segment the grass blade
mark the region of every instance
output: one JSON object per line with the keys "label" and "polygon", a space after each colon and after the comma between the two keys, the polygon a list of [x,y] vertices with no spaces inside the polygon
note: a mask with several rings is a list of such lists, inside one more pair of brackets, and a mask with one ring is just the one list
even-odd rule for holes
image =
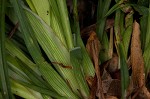
{"label": "grass blade", "polygon": [[41,93],[42,94],[48,95],[58,99],[65,99],[65,97],[61,96],[55,92],[51,91],[47,89],[42,88],[33,84],[31,84],[24,82],[18,80],[17,82],[22,85],[34,90]]}
{"label": "grass blade", "polygon": [[12,94],[13,92],[14,94],[22,97],[26,99],[43,99],[40,93],[34,91],[30,89],[23,86],[14,80],[12,78],[11,83]]}
{"label": "grass blade", "polygon": [[120,44],[118,45],[119,49],[119,64],[121,68],[121,87],[122,95],[122,99],[124,99],[126,94],[125,94],[129,84],[129,77],[128,68],[126,60],[124,48],[122,44]]}
{"label": "grass blade", "polygon": [[42,60],[45,60],[41,57],[39,56],[41,56],[40,49],[36,40],[35,41],[35,37],[33,37],[34,35],[33,36],[33,31],[28,21],[24,21],[27,19],[25,13],[23,13],[23,9],[21,7],[21,3],[22,5],[21,1],[15,0],[13,1],[11,1],[11,3],[14,8],[16,14],[18,18],[20,25],[21,32],[23,33],[25,43],[28,49],[28,50],[30,53],[34,61],[39,62]]}
{"label": "grass blade", "polygon": [[66,0],[63,0],[59,1],[61,0],[56,0],[57,4],[57,8],[59,11],[61,17],[60,17],[62,25],[64,32],[65,37],[67,45],[68,45],[69,50],[73,48],[74,48],[73,42],[71,29],[69,20],[67,7],[66,2]]}
{"label": "grass blade", "polygon": [[123,37],[123,41],[125,52],[126,60],[128,57],[128,55],[127,57],[129,48],[131,37],[133,26],[133,16],[134,12],[132,10],[130,13],[126,15],[125,22],[125,30],[122,36]]}
{"label": "grass blade", "polygon": [[[78,93],[77,89],[79,88],[79,84],[78,86],[76,79],[74,78],[74,74],[72,69],[69,69],[73,67],[72,66],[70,62],[70,57],[69,52],[64,46],[58,37],[53,32],[50,27],[45,24],[39,17],[27,9],[25,9],[27,15],[35,32],[34,32],[36,36],[38,41],[39,41],[39,43],[45,52],[49,59],[53,64],[57,70],[62,76],[65,80],[67,80],[72,87],[73,91],[76,91],[74,92]],[[70,66],[70,68],[63,68],[63,66]]]}
{"label": "grass blade", "polygon": [[[22,32],[24,36],[24,40],[29,51],[33,59],[39,67],[39,69],[41,73],[46,80],[57,92],[63,96],[70,97],[72,97],[76,99],[77,97],[71,90],[66,83],[54,69],[50,65],[50,64],[45,61],[41,54],[40,50],[36,41],[36,37],[38,39],[42,37],[42,34],[44,37],[46,36],[46,39],[46,40],[54,37],[54,35],[51,37],[49,32],[48,36],[44,33],[42,33],[46,31],[49,26],[48,27],[46,23],[44,26],[44,28],[45,30],[41,32],[40,28],[41,29],[43,28],[39,27],[33,27],[36,26],[41,25],[39,20],[30,13],[32,12],[28,12],[28,15],[31,15],[30,20],[32,24],[30,25],[28,20],[26,16],[27,12],[25,13],[22,7],[21,2],[17,0],[16,0],[11,1],[11,2],[15,10],[15,12],[17,16],[20,23],[20,27]],[[74,86],[74,84],[76,84],[73,79],[74,79],[70,72],[69,72],[70,74],[65,76],[71,76],[72,79],[68,79],[73,82],[72,86]],[[48,50],[48,46],[52,44],[48,44],[45,49],[49,51],[49,49],[53,48],[57,48],[58,47],[50,47]],[[45,38],[39,42],[44,44],[42,44],[43,46],[46,45],[42,41],[45,40]],[[37,32],[41,34],[35,37],[35,33]],[[66,54],[65,51],[64,51],[60,48],[63,54]],[[59,47],[61,47],[62,46],[60,42],[59,43]],[[35,32],[32,29],[39,30]],[[55,56],[52,57],[56,57],[55,58],[59,56],[59,54]],[[56,49],[54,49],[54,51],[52,52],[56,52]],[[75,86],[76,90],[78,87]],[[55,67],[60,67],[59,65]],[[64,60],[65,58],[61,60],[65,61]],[[58,41],[54,42],[56,43]],[[64,55],[65,57],[67,56],[65,55]],[[65,72],[66,73],[69,71]],[[31,19],[32,17],[32,21]],[[49,37],[51,38],[47,38]],[[69,61],[68,59],[67,61]],[[55,46],[55,43],[54,45]],[[53,63],[53,60],[52,61]]]}
{"label": "grass blade", "polygon": [[95,70],[91,60],[88,54],[86,49],[85,48],[85,47],[81,38],[80,31],[79,22],[78,17],[77,4],[77,0],[73,0],[73,15],[74,13],[73,17],[74,15],[73,20],[73,24],[72,29],[74,37],[73,40],[74,38],[74,46],[77,47],[81,47],[83,60],[82,61],[83,67],[83,71],[85,75],[85,77],[89,77],[90,76],[94,77],[95,73]]}
{"label": "grass blade", "polygon": [[[102,41],[104,29],[105,27],[106,17],[105,16],[109,8],[111,1],[112,0],[106,0],[104,1],[100,0],[98,1],[99,3],[97,13],[97,27],[96,32],[100,41]],[[100,4],[101,3],[103,4]]]}
{"label": "grass blade", "polygon": [[12,97],[10,86],[9,81],[8,72],[8,68],[6,64],[6,57],[5,42],[5,2],[7,1],[3,0],[0,0],[0,5],[1,3],[0,10],[0,75],[2,87],[2,92],[3,98],[7,99],[11,99]]}
{"label": "grass blade", "polygon": [[[150,54],[149,56],[150,50],[150,45],[149,47],[150,41],[150,11],[148,14],[148,18],[147,21],[148,19],[147,24],[147,31],[145,35],[146,35],[146,36],[145,40],[146,38],[145,43],[144,54],[143,54],[145,65],[145,72],[147,76],[150,69],[150,65],[149,67],[150,61],[149,63],[150,58]],[[150,9],[150,3],[149,5],[149,11]]]}
{"label": "grass blade", "polygon": [[81,48],[79,47],[77,47],[73,49],[70,51],[70,59],[74,69],[74,74],[77,76],[75,76],[80,87],[81,88],[77,90],[79,90],[80,93],[81,91],[82,98],[86,99],[87,97],[88,99],[89,93],[89,89],[87,84],[85,80],[85,77],[83,72],[82,63],[82,55]]}
{"label": "grass blade", "polygon": [[48,8],[50,8],[48,0],[43,0],[45,1],[39,0],[27,0],[28,5],[29,5],[32,10],[33,11],[37,13],[49,26],[50,24],[50,19],[49,15],[48,15],[50,11],[49,12],[50,9]]}

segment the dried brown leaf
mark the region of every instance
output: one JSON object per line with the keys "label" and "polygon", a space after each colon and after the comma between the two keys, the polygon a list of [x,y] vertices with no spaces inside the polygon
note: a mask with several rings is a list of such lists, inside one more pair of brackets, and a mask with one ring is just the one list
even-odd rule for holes
{"label": "dried brown leaf", "polygon": [[90,94],[89,99],[96,99],[96,95],[97,85],[97,79],[96,74],[94,78],[88,78],[87,82],[88,80],[88,84],[90,82],[91,83],[90,90]]}
{"label": "dried brown leaf", "polygon": [[104,93],[107,95],[115,96],[119,98],[121,97],[121,85],[120,80],[114,79],[106,79],[108,80],[104,80],[102,81],[103,89]]}
{"label": "dried brown leaf", "polygon": [[101,78],[100,74],[99,59],[100,44],[100,43],[97,37],[95,32],[93,30],[92,32],[87,42],[87,43],[86,47],[88,52],[89,52],[90,56],[93,61],[95,68],[97,80],[97,97],[100,99],[104,99],[104,96],[103,91]]}
{"label": "dried brown leaf", "polygon": [[114,79],[106,79],[108,80],[104,80],[102,81],[103,91],[106,95],[107,94],[111,84],[113,80]]}
{"label": "dried brown leaf", "polygon": [[139,24],[135,21],[134,23],[132,36],[131,47],[131,58],[132,70],[132,74],[133,88],[134,86],[135,90],[141,88],[142,90],[138,93],[141,93],[137,95],[143,94],[141,95],[145,97],[144,99],[150,99],[150,94],[145,86],[145,82],[144,71],[144,60],[142,54],[141,46],[140,37],[140,28]]}
{"label": "dried brown leaf", "polygon": [[136,21],[134,22],[133,31],[131,45],[131,56],[132,72],[132,79],[135,86],[135,88],[141,87],[145,84],[144,73],[144,62],[142,54],[141,46],[140,37],[140,27],[139,25]]}
{"label": "dried brown leaf", "polygon": [[121,81],[117,79],[113,79],[110,85],[109,90],[108,89],[107,95],[115,96],[119,98],[121,98]]}

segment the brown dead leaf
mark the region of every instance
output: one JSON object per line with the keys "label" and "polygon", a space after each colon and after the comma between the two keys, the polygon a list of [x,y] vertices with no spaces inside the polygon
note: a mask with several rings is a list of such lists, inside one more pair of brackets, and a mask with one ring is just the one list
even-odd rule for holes
{"label": "brown dead leaf", "polygon": [[107,95],[115,96],[119,98],[120,99],[121,97],[121,81],[117,79],[113,79],[108,90]]}
{"label": "brown dead leaf", "polygon": [[107,79],[102,81],[103,90],[104,94],[107,94],[111,84],[113,80],[114,79]]}
{"label": "brown dead leaf", "polygon": [[104,67],[103,73],[101,78],[103,79],[101,80],[105,80],[112,79],[110,74],[107,72],[105,68]]}
{"label": "brown dead leaf", "polygon": [[87,80],[89,85],[89,81],[91,83],[90,90],[90,94],[89,99],[96,99],[96,95],[97,85],[97,78],[95,74],[94,78],[88,78]]}
{"label": "brown dead leaf", "polygon": [[93,30],[89,38],[86,46],[87,50],[88,51],[90,56],[93,61],[95,68],[97,80],[97,97],[100,99],[104,99],[104,96],[103,91],[101,78],[100,74],[99,61],[99,55],[100,47],[100,43],[97,37],[95,32]]}
{"label": "brown dead leaf", "polygon": [[141,46],[140,37],[140,28],[139,24],[135,21],[134,23],[132,36],[131,47],[131,56],[132,72],[133,88],[137,89],[142,88],[142,91],[141,89],[140,94],[144,94],[142,95],[149,98],[145,98],[147,99],[150,99],[150,94],[145,86],[145,82],[144,69],[144,60],[142,54]]}
{"label": "brown dead leaf", "polygon": [[142,53],[141,47],[140,36],[140,27],[139,25],[136,21],[134,22],[133,31],[131,45],[131,55],[132,71],[132,76],[133,82],[136,88],[139,87],[143,86],[145,82],[144,75],[144,63]]}
{"label": "brown dead leaf", "polygon": [[121,97],[121,87],[120,80],[114,79],[106,79],[108,80],[103,80],[102,82],[103,88],[103,92],[107,95],[115,96],[119,98]]}

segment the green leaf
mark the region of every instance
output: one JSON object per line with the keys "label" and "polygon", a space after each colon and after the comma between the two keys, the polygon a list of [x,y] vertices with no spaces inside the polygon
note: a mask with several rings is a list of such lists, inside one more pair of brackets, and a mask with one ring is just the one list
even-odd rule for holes
{"label": "green leaf", "polygon": [[85,99],[89,97],[89,89],[87,84],[85,80],[85,75],[84,77],[83,69],[82,64],[83,66],[82,61],[82,57],[83,59],[81,49],[80,47],[75,47],[74,49],[70,50],[70,59],[73,66],[73,70],[78,83],[80,87],[79,92],[81,92],[82,96],[82,98],[86,98]]}
{"label": "green leaf", "polygon": [[50,87],[52,86],[48,86],[50,85],[44,81],[41,77],[40,75],[39,75],[35,72],[28,66],[25,65],[27,64],[24,64],[21,60],[17,59],[18,64],[19,64],[21,69],[23,70],[26,75],[28,75],[28,76],[33,84],[34,84],[42,88],[44,88],[52,90],[54,90]]}
{"label": "green leaf", "polygon": [[4,99],[11,99],[12,97],[9,81],[8,70],[8,68],[6,64],[6,57],[5,42],[5,2],[7,1],[3,0],[0,0],[0,6],[1,4],[0,9],[0,75],[1,81],[0,79],[1,83],[0,84],[2,84],[2,94]]}
{"label": "green leaf", "polygon": [[49,1],[47,0],[42,1],[44,0],[27,0],[28,5],[29,5],[32,10],[33,11],[37,13],[49,26],[50,24],[50,18],[49,14],[50,10],[49,12],[50,9],[48,8],[50,8]]}
{"label": "green leaf", "polygon": [[122,7],[122,5],[121,7],[122,2],[119,2],[117,3],[110,9],[109,10],[104,16],[106,17],[113,13],[114,12]]}
{"label": "green leaf", "polygon": [[20,24],[21,32],[22,32],[24,37],[23,36],[26,45],[28,49],[28,50],[30,53],[34,61],[39,62],[45,60],[41,57],[39,56],[41,56],[40,49],[36,40],[33,34],[33,31],[28,21],[26,21],[27,19],[25,13],[23,12],[23,8],[21,6],[22,2],[21,4],[21,1],[15,0],[10,2],[12,3],[11,4],[13,5],[15,12],[15,13],[17,16]]}
{"label": "green leaf", "polygon": [[145,50],[145,44],[146,40],[145,37],[146,39],[146,34],[148,21],[148,16],[144,16],[140,18],[140,22],[141,32],[141,43],[143,53]]}
{"label": "green leaf", "polygon": [[72,67],[72,65],[70,61],[70,57],[68,49],[66,48],[65,47],[60,40],[52,30],[49,26],[42,21],[41,18],[40,18],[29,10],[27,9],[25,9],[25,11],[33,28],[35,32],[34,32],[37,39],[39,43],[45,52],[49,59],[55,67],[57,70],[66,81],[70,83],[72,90],[76,93],[80,93],[76,90],[79,88],[79,85],[78,85],[76,80],[74,76],[73,70],[69,68],[63,68],[63,66],[67,66]]}
{"label": "green leaf", "polygon": [[30,99],[43,99],[40,93],[35,91],[23,86],[23,85],[20,84],[16,81],[12,79],[11,80],[11,85],[12,93],[16,95],[23,97],[21,98]]}
{"label": "green leaf", "polygon": [[58,99],[67,99],[65,97],[61,96],[55,92],[49,90],[44,88],[42,88],[36,85],[32,84],[31,84],[17,80],[18,83],[29,88],[41,93],[42,94],[48,95]]}
{"label": "green leaf", "polygon": [[57,4],[57,8],[59,11],[61,17],[60,17],[63,29],[65,38],[66,40],[67,45],[69,50],[73,48],[74,48],[73,43],[73,41],[71,29],[69,20],[67,7],[66,2],[66,0],[63,0],[59,1],[61,0],[56,0]]}
{"label": "green leaf", "polygon": [[[150,62],[149,64],[150,57],[149,52],[150,54],[150,45],[149,47],[150,41],[150,36],[149,38],[150,34],[150,12],[148,12],[148,18],[147,23],[148,21],[147,26],[147,30],[145,36],[144,40],[145,39],[146,39],[145,42],[144,54],[143,54],[145,65],[145,70],[147,76],[150,69],[150,65],[149,67]],[[149,11],[150,9],[150,3],[149,5]]]}
{"label": "green leaf", "polygon": [[119,53],[119,65],[121,68],[121,86],[122,90],[121,88],[122,94],[122,98],[124,99],[124,98],[126,94],[125,94],[129,84],[129,76],[127,63],[125,53],[124,48],[122,44],[120,44],[118,45]]}
{"label": "green leaf", "polygon": [[92,62],[90,58],[84,45],[80,34],[80,30],[78,17],[77,4],[77,0],[73,0],[73,15],[74,13],[73,17],[74,15],[73,20],[73,24],[72,28],[73,34],[74,46],[77,47],[75,46],[80,46],[81,47],[82,57],[83,57],[82,60],[83,58],[82,63],[83,67],[83,71],[86,77],[92,77],[90,76],[94,77],[95,73],[95,70]]}
{"label": "green leaf", "polygon": [[31,67],[29,68],[32,68],[35,72],[37,69],[37,65],[30,60],[25,54],[22,50],[20,50],[17,46],[13,44],[11,40],[7,39],[5,44],[7,45],[5,45],[8,52],[8,53],[14,57],[16,57],[22,61],[22,62],[27,63],[25,64]]}
{"label": "green leaf", "polygon": [[148,16],[149,12],[149,8],[145,7],[146,6],[142,6],[135,4],[131,4],[132,7],[138,12],[139,12],[139,14],[144,16]]}
{"label": "green leaf", "polygon": [[[50,32],[49,26],[42,21],[44,20],[39,19],[36,15],[36,18],[32,13],[25,10],[27,12],[24,12],[24,11],[20,2],[21,1],[15,0],[11,1],[11,2],[15,10],[15,12],[17,16],[20,23],[21,32],[23,33],[24,37],[23,36],[26,45],[33,59],[38,66],[40,71],[43,76],[52,87],[59,93],[64,96],[68,97],[72,97],[76,99],[77,97],[71,90],[65,82],[55,70],[46,62],[42,56],[36,40],[37,38],[42,47],[44,46],[44,47],[46,48],[42,49],[50,52],[48,54],[54,55],[53,58],[56,59],[58,58],[60,59],[62,58],[62,61],[65,61],[65,62],[64,62],[59,61],[58,63],[66,63],[65,57],[66,59],[66,54],[64,50],[62,49],[60,41],[55,35]],[[72,82],[70,86],[74,86],[74,90],[78,88],[75,81],[73,76],[71,72],[68,72],[72,70],[68,70],[64,69],[64,71],[62,71],[62,74],[66,74],[65,73],[67,74],[62,76],[65,76],[69,77],[71,78],[65,80],[70,80],[69,83]],[[59,56],[59,53],[57,53],[57,50],[59,48],[59,52],[60,50],[62,55],[63,53],[64,57],[60,57]],[[51,38],[54,38],[53,44],[50,44],[49,41],[49,39],[51,43]],[[55,67],[59,67],[61,68],[60,70],[63,70],[63,68],[59,66],[59,64]],[[26,16],[26,14],[29,18],[30,17],[28,22],[28,20]],[[53,47],[53,53],[50,51]],[[45,24],[41,26],[41,22]],[[47,46],[48,45],[45,46],[45,42],[49,45]],[[53,60],[51,61],[54,62],[58,62],[54,60]],[[48,42],[47,41],[44,42],[45,38]],[[57,45],[58,42],[59,46],[55,46]],[[55,53],[56,53],[58,54],[58,55],[54,54]],[[69,60],[67,60],[67,63],[68,63]],[[30,23],[29,25],[29,21],[31,21]],[[34,30],[34,31],[32,30],[33,28]],[[43,38],[42,39],[42,40],[39,39]],[[52,47],[49,46],[51,45]],[[43,29],[44,27],[44,31]],[[53,36],[50,36],[51,35]],[[49,47],[51,48],[48,48]],[[70,75],[67,75],[68,74]]]}
{"label": "green leaf", "polygon": [[67,97],[68,99],[73,98],[74,99],[78,99],[78,97],[73,93],[69,87],[70,86],[66,84],[63,79],[59,76],[58,75],[56,71],[54,71],[54,69],[46,62],[44,62],[40,64],[41,66],[40,65],[39,69],[43,75],[44,79],[54,88],[56,92],[63,96]]}
{"label": "green leaf", "polygon": [[124,47],[125,51],[125,54],[127,60],[127,58],[128,52],[130,43],[131,37],[133,26],[133,14],[134,14],[132,10],[131,12],[126,15],[125,22],[125,29],[123,35],[122,33]]}
{"label": "green leaf", "polygon": [[103,1],[99,0],[99,3],[103,3],[98,5],[97,16],[97,27],[96,32],[98,37],[100,41],[102,41],[104,29],[105,29],[106,16],[105,16],[107,12],[109,9],[111,2],[111,0],[106,0],[102,2]]}

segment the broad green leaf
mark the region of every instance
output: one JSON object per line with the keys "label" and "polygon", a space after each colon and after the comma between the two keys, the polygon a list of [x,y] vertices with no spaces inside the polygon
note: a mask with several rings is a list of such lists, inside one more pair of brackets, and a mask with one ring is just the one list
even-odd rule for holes
{"label": "broad green leaf", "polygon": [[28,75],[28,76],[33,84],[34,84],[42,88],[44,88],[52,90],[51,86],[49,86],[49,84],[42,79],[41,76],[42,75],[39,75],[35,72],[28,66],[26,66],[26,64],[21,61],[22,60],[17,59],[18,65],[19,63],[21,70],[22,68],[22,72],[23,70],[25,74]]}
{"label": "broad green leaf", "polygon": [[15,13],[16,14],[20,24],[20,28],[22,33],[23,33],[23,37],[26,45],[28,49],[28,50],[30,53],[32,57],[35,62],[39,62],[44,60],[42,56],[41,58],[41,54],[39,46],[36,40],[36,39],[33,34],[33,30],[30,25],[28,21],[26,21],[27,19],[25,13],[23,12],[23,8],[20,6],[22,5],[21,1],[15,0],[10,2],[12,3],[11,4],[13,5]]}
{"label": "broad green leaf", "polygon": [[[59,77],[56,71],[54,71],[54,70],[48,63],[44,62],[40,64],[41,66],[40,65],[39,69],[43,75],[44,79],[54,88],[56,92],[63,96],[69,98],[67,99],[73,98],[74,99],[78,99],[78,97],[73,93],[72,92],[70,88],[69,89],[69,85],[67,85],[64,81],[60,76]],[[68,83],[69,84],[69,81]]]}
{"label": "broad green leaf", "polygon": [[87,84],[85,80],[85,75],[84,77],[83,69],[82,64],[83,66],[82,61],[82,57],[83,59],[81,49],[80,47],[75,47],[74,49],[70,50],[70,59],[73,66],[74,74],[77,76],[75,76],[80,87],[79,92],[81,92],[82,96],[82,98],[88,98],[89,96],[89,89]]}
{"label": "broad green leaf", "polygon": [[23,86],[14,80],[12,78],[11,83],[11,85],[12,93],[16,95],[20,96],[26,99],[43,99],[40,93],[34,91],[30,89]]}
{"label": "broad green leaf", "polygon": [[63,28],[64,34],[68,48],[69,50],[73,48],[74,47],[73,44],[72,34],[69,20],[67,6],[66,4],[66,0],[63,0],[59,1],[61,0],[56,0],[57,4],[57,8],[59,11],[61,18],[60,16],[62,26]]}
{"label": "broad green leaf", "polygon": [[83,71],[85,75],[85,77],[89,77],[90,76],[94,77],[95,73],[95,70],[92,62],[88,54],[86,49],[85,48],[85,47],[81,38],[80,31],[79,22],[78,17],[77,4],[77,0],[73,0],[73,15],[74,13],[73,21],[72,30],[73,34],[74,46],[76,47],[77,46],[81,47],[82,57],[83,57],[82,60],[82,65]]}
{"label": "broad green leaf", "polygon": [[42,88],[33,84],[31,84],[17,80],[18,83],[29,88],[41,93],[42,94],[48,95],[58,99],[66,99],[62,96],[61,96],[55,92],[49,90],[44,88]]}
{"label": "broad green leaf", "polygon": [[45,52],[49,59],[53,64],[57,70],[65,80],[67,80],[70,84],[72,88],[75,93],[78,93],[77,88],[78,90],[79,85],[77,83],[76,79],[74,77],[75,75],[73,74],[73,70],[69,68],[65,68],[62,66],[67,66],[72,67],[72,65],[70,61],[70,57],[69,52],[64,46],[58,37],[53,32],[50,27],[41,20],[41,18],[40,18],[36,15],[27,9],[25,9],[25,11],[33,28],[35,32],[34,32],[37,39],[39,43]]}
{"label": "broad green leaf", "polygon": [[32,10],[33,11],[37,13],[49,26],[50,24],[50,20],[49,11],[50,13],[49,8],[50,10],[49,1],[47,0],[43,0],[45,1],[41,0],[27,0],[28,5],[29,5]]}
{"label": "broad green leaf", "polygon": [[[14,7],[15,11],[15,12],[17,16],[20,23],[21,32],[23,33],[24,37],[23,36],[26,45],[32,57],[35,62],[39,67],[39,71],[40,70],[43,77],[45,77],[47,82],[59,93],[63,96],[70,97],[72,97],[76,99],[76,95],[75,95],[64,81],[60,76],[52,67],[51,65],[46,62],[42,56],[42,55],[38,46],[36,39],[38,39],[40,44],[42,43],[42,48],[44,45],[46,48],[43,49],[49,51],[51,52],[50,49],[53,48],[54,52],[53,50],[54,54],[57,50],[56,48],[58,47],[58,48],[62,46],[58,38],[54,36],[55,35],[50,32],[51,30],[47,28],[50,27],[46,25],[48,24],[45,24],[41,26],[41,23],[39,22],[45,23],[44,21],[36,17],[30,12],[27,11],[29,10],[24,10],[26,11],[25,13],[21,5],[20,1],[16,0],[12,1],[11,2]],[[78,88],[75,81],[74,80],[73,76],[71,72],[68,72],[68,70],[64,69],[64,71],[66,70],[65,74],[66,73],[68,74],[62,76],[70,76],[71,79],[66,79],[71,81],[68,82],[70,83],[72,80],[71,86],[74,86],[74,89],[76,89]],[[52,41],[55,43],[57,43],[58,40],[59,42],[59,46],[55,47],[57,44],[48,44],[49,42],[45,41],[47,42],[48,46],[44,44],[46,43],[44,41],[45,39],[49,41],[51,37],[52,38],[57,38],[56,41]],[[29,25],[29,21],[27,19],[26,15],[27,13],[28,18],[30,14],[30,16],[29,20],[32,21]],[[54,56],[53,57],[57,59],[58,58],[59,58],[59,53],[58,56],[55,53]],[[66,54],[64,50],[60,48],[62,52],[61,54],[65,54]],[[42,36],[43,40],[40,40]],[[35,27],[35,26],[39,26],[40,27]],[[55,62],[53,59],[52,62]],[[59,65],[56,66],[59,68]],[[49,35],[53,35],[52,37]],[[35,31],[35,30],[38,30],[39,31]],[[34,30],[33,32],[32,28]],[[45,31],[47,32],[45,33],[44,33]],[[50,46],[49,45],[53,46],[51,47]],[[49,46],[50,47],[49,49],[48,47]],[[65,55],[63,56],[67,57]],[[64,57],[63,62],[65,58]],[[44,27],[44,31],[43,29]],[[45,30],[47,30],[48,29],[48,31]],[[69,61],[68,59],[67,61]],[[63,69],[62,67],[61,69]],[[62,73],[64,73],[63,71]],[[47,33],[49,34],[46,34]],[[69,60],[69,57],[68,58]]]}

